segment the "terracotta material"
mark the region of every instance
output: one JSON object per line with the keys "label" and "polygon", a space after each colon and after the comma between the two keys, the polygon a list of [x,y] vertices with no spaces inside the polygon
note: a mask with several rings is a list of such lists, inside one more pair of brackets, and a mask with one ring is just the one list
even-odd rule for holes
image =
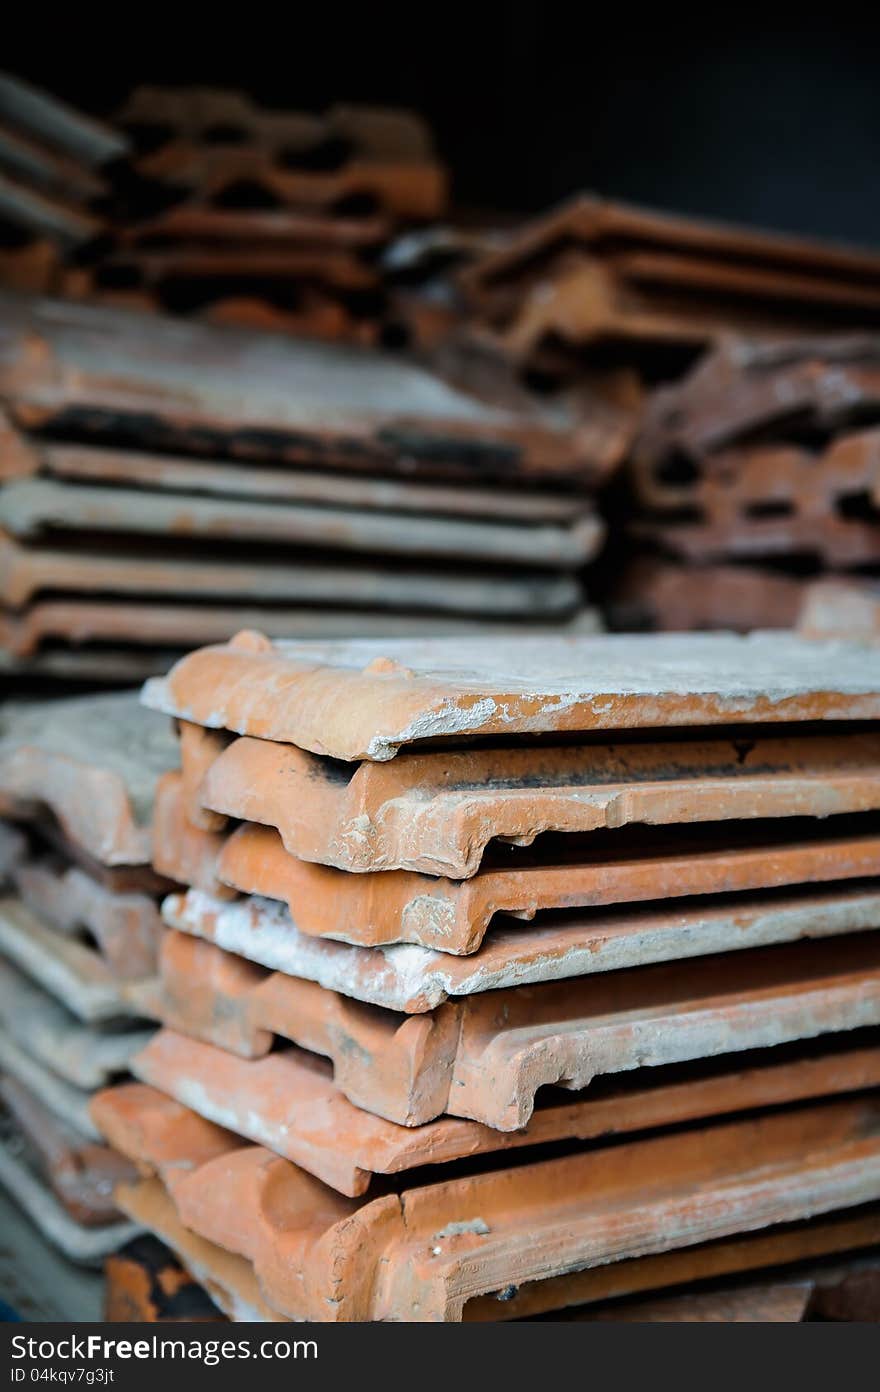
{"label": "terracotta material", "polygon": [[[329,212],[352,196],[370,197],[382,210],[403,218],[433,220],[442,214],[446,199],[446,174],[434,158],[430,136],[423,122],[412,113],[364,107],[335,107],[320,116],[305,112],[260,110],[243,93],[202,88],[164,89],[139,87],[116,118],[135,131],[141,125],[168,132],[155,148],[137,158],[135,168],[146,178],[168,182],[172,189],[188,188],[210,205],[225,188],[243,179],[272,191],[278,203],[296,208],[325,208]],[[339,165],[325,170],[313,157],[327,147],[339,150]],[[233,128],[239,137],[233,142],[216,141],[211,132]]]}
{"label": "terracotta material", "polygon": [[880,656],[840,644],[810,644],[794,635],[613,635],[572,639],[541,638],[448,640],[329,643],[272,643],[259,635],[241,634],[224,647],[204,649],[181,660],[163,681],[148,682],[143,699],[153,708],[199,724],[281,741],[336,758],[386,760],[404,746],[427,740],[585,730],[724,723],[876,718],[880,710]]}
{"label": "terracotta material", "polygon": [[114,646],[98,643],[93,646],[61,647],[52,646],[27,656],[17,655],[0,647],[0,674],[25,675],[29,679],[61,679],[66,681],[85,682],[96,687],[109,683],[129,686],[140,683],[149,677],[164,674],[180,655],[180,650],[164,648],[137,648],[121,643]]}
{"label": "terracotta material", "polygon": [[173,934],[163,943],[160,1013],[166,1026],[252,1059],[267,1054],[276,1035],[332,1060],[335,1086],[354,1104],[404,1126],[418,1126],[444,1113],[476,1120],[501,1131],[518,1130],[529,1122],[538,1088],[558,1084],[577,1091],[598,1076],[774,1045],[880,1022],[880,951],[872,935],[751,952],[728,959],[707,959],[477,995],[414,1018],[378,1011],[306,981],[266,971],[206,943]]}
{"label": "terracotta material", "polygon": [[141,1231],[141,1225],[135,1221],[123,1220],[95,1227],[83,1225],[71,1217],[47,1185],[36,1175],[7,1146],[0,1144],[0,1187],[6,1190],[18,1209],[28,1217],[47,1240],[71,1261],[91,1265],[100,1263],[105,1256],[129,1241]]}
{"label": "terracotta material", "polygon": [[287,850],[298,858],[351,871],[411,870],[458,879],[474,876],[491,839],[526,847],[544,832],[586,832],[634,823],[661,824],[866,811],[880,807],[880,736],[844,734],[826,737],[750,738],[746,741],[690,741],[551,747],[542,746],[423,754],[401,754],[387,764],[363,763],[346,782],[335,766],[293,746],[246,737],[234,741],[208,768],[200,789],[203,806],[232,817],[278,828]]}
{"label": "terracotta material", "polygon": [[[501,488],[457,487],[437,483],[336,473],[260,467],[250,463],[245,470],[227,462],[181,455],[151,454],[143,451],[27,439],[7,423],[2,438],[4,449],[0,471],[10,470],[9,477],[43,472],[54,478],[83,482],[129,484],[165,490],[258,500],[331,506],[367,512],[388,512],[517,522],[521,524],[549,523],[568,524],[590,508],[586,499],[550,492],[505,490]],[[447,583],[454,584],[457,575],[451,573]]]}
{"label": "terracotta material", "polygon": [[76,939],[45,924],[18,899],[0,899],[0,949],[4,956],[62,1002],[80,1020],[92,1023],[114,1019],[129,1013],[122,982],[114,975],[100,953]]}
{"label": "terracotta material", "polygon": [[[125,555],[121,541],[112,542],[118,554],[94,554],[22,545],[0,534],[0,597],[8,607],[19,608],[44,591],[57,591],[69,595],[101,593],[136,597],[122,604],[137,604],[137,598],[149,594],[173,604],[184,598],[245,600],[261,603],[359,605],[388,609],[392,624],[395,610],[413,611],[418,608],[451,615],[485,614],[500,617],[564,615],[580,604],[582,590],[574,577],[482,572],[474,575],[446,570],[394,571],[377,567],[297,564],[273,565],[143,556],[133,560]],[[352,634],[371,612],[351,609]],[[47,613],[65,612],[45,602],[39,609],[45,626]],[[302,617],[313,629],[322,617],[303,610]],[[77,613],[91,612],[87,601],[81,601]],[[271,611],[265,610],[262,622],[271,622]],[[378,632],[379,614],[371,616]],[[217,610],[208,610],[208,625]]]}
{"label": "terracotta material", "polygon": [[194,1279],[198,1281],[219,1309],[231,1319],[245,1322],[282,1321],[287,1318],[268,1306],[262,1296],[251,1266],[246,1260],[195,1234],[180,1221],[173,1202],[158,1179],[153,1178],[118,1187],[116,1196],[121,1208],[141,1228],[155,1234],[174,1252]]}
{"label": "terracotta material", "polygon": [[575,1102],[549,1102],[535,1111],[524,1131],[502,1133],[472,1122],[445,1117],[416,1128],[402,1127],[352,1105],[334,1084],[329,1066],[296,1048],[273,1052],[262,1058],[245,1062],[225,1051],[166,1030],[158,1032],[132,1062],[133,1074],[206,1118],[289,1159],[341,1193],[354,1197],[367,1192],[373,1174],[394,1174],[478,1154],[568,1139],[588,1140],[689,1121],[874,1087],[880,1085],[880,1047],[851,1048],[843,1035],[842,1045],[776,1062],[772,1050],[767,1061],[751,1067],[721,1065],[670,1081],[662,1072],[656,1079],[637,1070],[632,1079],[594,1098],[589,1091]]}
{"label": "terracotta material", "polygon": [[[734,1275],[744,1271],[765,1269],[788,1263],[872,1246],[880,1231],[876,1213],[871,1208],[836,1215],[741,1237],[724,1239],[655,1256],[620,1261],[563,1276],[502,1289],[494,1295],[468,1301],[463,1310],[464,1322],[493,1321],[527,1317],[578,1305],[579,1299],[594,1301],[635,1294],[671,1285],[684,1285],[699,1276]],[[251,1264],[187,1230],[178,1218],[174,1204],[159,1180],[155,1178],[119,1188],[120,1201],[131,1217],[158,1234],[183,1258],[191,1271],[196,1271],[218,1305],[233,1319],[284,1319],[263,1304],[263,1314],[255,1313],[258,1288]],[[577,1319],[591,1308],[587,1305],[583,1311],[574,1308],[567,1317]]]}
{"label": "terracotta material", "polygon": [[21,864],[14,873],[14,882],[24,906],[47,926],[74,938],[85,929],[94,940],[111,974],[121,980],[134,980],[155,974],[161,923],[156,899],[140,893],[117,893],[108,889],[75,866],[66,868],[52,857]]}
{"label": "terracotta material", "polygon": [[141,709],[134,693],[67,698],[50,702],[6,702],[0,710],[0,796],[49,807],[68,837],[101,862],[111,865],[148,863],[151,849],[150,823],[155,785],[160,774],[177,764],[176,744],[166,722],[152,718]]}
{"label": "terracotta material", "polygon": [[489,520],[411,515],[404,526],[398,514],[359,509],[330,508],[282,501],[259,501],[116,487],[110,489],[48,478],[12,479],[0,493],[0,523],[6,531],[21,539],[61,532],[115,533],[221,541],[226,540],[393,555],[416,556],[430,560],[480,561],[488,563],[576,569],[595,557],[604,536],[604,526],[594,514],[583,509],[566,528],[549,522],[528,527]]}
{"label": "terracotta material", "polygon": [[820,1286],[815,1292],[810,1311],[812,1318],[827,1321],[838,1321],[875,1323],[880,1322],[880,1272],[875,1265],[867,1270],[853,1272],[837,1284],[824,1289]]}
{"label": "terracotta material", "polygon": [[179,721],[178,728],[180,751],[180,767],[181,785],[179,795],[182,801],[184,820],[190,827],[208,832],[216,832],[225,829],[228,820],[226,816],[205,807],[202,800],[202,786],[206,773],[228,744],[229,738],[224,732],[210,730],[186,721]]}
{"label": "terracotta material", "polygon": [[389,239],[394,227],[388,218],[377,215],[370,217],[344,217],[311,212],[279,209],[244,209],[204,206],[191,202],[172,206],[146,221],[121,229],[119,239],[125,247],[145,247],[178,243],[219,248],[234,246],[250,241],[262,248],[309,247],[315,250],[344,247],[349,249],[378,248]]}
{"label": "terracotta material", "polygon": [[872,1201],[880,1194],[880,1125],[876,1101],[844,1102],[789,1110],[784,1115],[703,1128],[698,1148],[688,1133],[628,1143],[507,1170],[493,1170],[362,1202],[337,1195],[290,1163],[258,1147],[228,1149],[215,1140],[213,1158],[182,1133],[188,1114],[182,1108],[175,1127],[167,1111],[136,1113],[125,1103],[118,1110],[111,1091],[96,1101],[96,1117],[117,1148],[141,1163],[153,1163],[168,1186],[181,1220],[195,1232],[250,1259],[270,1305],[293,1318],[344,1321],[369,1319],[460,1320],[467,1300],[528,1281],[551,1278],[566,1271],[687,1246]]}
{"label": "terracotta material", "polygon": [[5,296],[0,301],[4,331],[0,341],[0,393],[12,420],[23,430],[71,420],[86,411],[95,443],[111,425],[115,443],[128,432],[138,445],[215,454],[232,450],[251,459],[429,476],[524,477],[539,481],[562,476],[596,482],[621,460],[626,441],[618,429],[597,440],[594,433],[542,424],[539,418],[487,407],[420,368],[393,357],[328,344],[82,304]]}
{"label": "terracotta material", "polygon": [[[683,263],[697,273],[700,264],[732,277],[737,267],[759,267],[757,274],[795,275],[805,281],[815,276],[815,294],[820,303],[836,289],[843,302],[851,295],[850,303],[870,302],[872,291],[880,293],[880,268],[873,252],[848,249],[788,236],[668,214],[604,200],[588,194],[575,197],[512,235],[494,253],[489,253],[462,274],[462,283],[473,297],[489,296],[500,286],[542,272],[542,259],[569,243],[604,255],[606,248],[623,256],[624,265],[632,263],[632,257],[656,253],[655,264],[672,255],[693,259]],[[708,281],[716,288],[733,289],[736,283]]]}
{"label": "terracotta material", "polygon": [[764,559],[804,555],[815,558],[825,566],[846,568],[875,564],[880,558],[877,521],[835,516],[777,516],[771,515],[740,519],[733,525],[723,522],[667,524],[661,523],[635,523],[632,530],[639,538],[649,538],[670,552],[696,564],[712,563],[725,558]]}
{"label": "terracotta material", "polygon": [[574,381],[583,374],[584,360],[608,350],[650,374],[657,361],[669,376],[678,355],[682,362],[737,330],[760,339],[775,335],[839,330],[842,324],[877,325],[880,311],[880,277],[873,253],[831,249],[825,244],[672,216],[580,195],[507,237],[459,272],[472,319],[519,364],[564,372]]}
{"label": "terracotta material", "polygon": [[449,998],[524,985],[811,938],[829,937],[880,927],[880,895],[865,889],[837,888],[832,893],[807,889],[700,900],[684,908],[635,905],[593,913],[574,920],[549,918],[534,926],[500,920],[491,928],[479,951],[465,958],[412,945],[366,948],[301,934],[285,905],[271,900],[247,897],[230,904],[196,891],[167,897],[162,914],[168,925],[270,969],[311,981],[359,1000],[409,1014],[425,1013]]}
{"label": "terracotta material", "polygon": [[399,943],[418,944],[447,953],[466,955],[477,950],[495,913],[530,919],[540,910],[585,908],[704,894],[718,894],[872,876],[880,872],[880,838],[867,832],[863,823],[823,824],[824,836],[806,840],[802,825],[794,832],[783,821],[725,825],[723,836],[710,826],[689,829],[686,835],[634,839],[587,846],[538,848],[532,863],[523,859],[512,869],[485,869],[467,881],[440,879],[403,870],[361,876],[299,860],[288,853],[275,829],[245,823],[226,841],[217,864],[217,877],[240,891],[286,902],[301,932],[368,946]]}
{"label": "terracotta material", "polygon": [[[0,963],[0,1021],[9,1043],[25,1056],[77,1089],[84,1090],[100,1087],[129,1068],[130,1060],[147,1042],[152,1031],[142,1025],[95,1028],[82,1024],[55,999],[48,995],[6,961]],[[68,1115],[68,1109],[46,1101],[60,1115]],[[80,1117],[75,1123],[82,1129],[81,1114],[71,1113]]]}
{"label": "terracotta material", "polygon": [[567,1319],[588,1314],[593,1304],[607,1299],[632,1297],[646,1292],[752,1272],[810,1262],[809,1272],[817,1271],[813,1263],[836,1253],[845,1254],[870,1248],[875,1241],[880,1215],[875,1205],[860,1209],[704,1244],[699,1246],[593,1268],[545,1281],[532,1282],[468,1302],[462,1316],[467,1323],[532,1317],[567,1307]]}
{"label": "terracotta material", "polygon": [[225,841],[221,834],[195,825],[189,820],[185,788],[182,775],[176,772],[168,772],[159,780],[156,793],[153,830],[153,864],[160,873],[179,883],[191,885],[221,899],[233,898],[235,893],[216,878],[216,863]]}
{"label": "terracotta material", "polygon": [[0,821],[0,887],[10,882],[14,871],[27,854],[27,843],[23,834],[15,827],[8,823]]}
{"label": "terracotta material", "polygon": [[181,1265],[169,1249],[150,1235],[134,1239],[119,1252],[107,1257],[104,1270],[106,1282],[104,1321],[135,1323],[222,1322],[224,1318],[205,1291]]}
{"label": "terracotta material", "polygon": [[668,476],[675,471],[655,462],[649,467],[644,458],[638,476],[639,497],[645,506],[658,511],[695,506],[716,526],[734,529],[757,509],[773,505],[784,515],[829,522],[837,504],[852,494],[869,493],[876,483],[880,466],[880,431],[873,429],[842,434],[824,447],[813,451],[789,444],[743,445],[709,455],[694,472],[697,476],[684,482]]}
{"label": "terracotta material", "polygon": [[14,1079],[5,1078],[0,1081],[0,1097],[18,1127],[36,1152],[43,1172],[68,1213],[80,1224],[97,1227],[118,1220],[119,1214],[113,1202],[113,1188],[117,1183],[129,1181],[136,1176],[132,1163],[105,1145],[96,1144],[53,1115],[41,1101]]}

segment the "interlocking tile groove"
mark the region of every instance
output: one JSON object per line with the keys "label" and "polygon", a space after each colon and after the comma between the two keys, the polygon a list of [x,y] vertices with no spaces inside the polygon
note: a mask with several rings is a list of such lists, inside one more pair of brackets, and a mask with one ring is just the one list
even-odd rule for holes
{"label": "interlocking tile groove", "polygon": [[154,898],[137,892],[117,893],[102,885],[76,866],[64,867],[52,857],[24,862],[14,871],[14,884],[25,906],[46,925],[72,937],[82,928],[92,936],[112,975],[122,980],[147,977],[155,974],[161,925],[158,906]]}
{"label": "interlocking tile groove", "polygon": [[43,1172],[68,1213],[78,1222],[88,1226],[98,1226],[119,1219],[112,1197],[114,1184],[135,1178],[132,1164],[105,1145],[94,1142],[52,1114],[40,1100],[18,1081],[8,1077],[0,1080],[0,1098],[20,1129],[37,1152]]}
{"label": "interlocking tile groove", "polygon": [[119,487],[109,488],[42,478],[9,481],[0,494],[0,522],[6,531],[19,538],[39,537],[48,531],[96,532],[236,540],[392,555],[418,556],[434,560],[472,561],[475,555],[487,563],[576,569],[595,557],[603,540],[604,526],[595,514],[584,512],[566,528],[549,522],[528,527],[498,521],[413,515],[403,523],[397,514],[241,498],[214,498],[198,493],[188,495]]}
{"label": "interlocking tile groove", "polygon": [[116,1074],[128,1071],[131,1059],[147,1042],[152,1031],[142,1026],[94,1027],[81,1023],[58,1001],[35,985],[3,959],[0,963],[0,1023],[11,1041],[36,1062],[57,1073],[59,1077],[78,1089],[92,1089],[103,1086]]}
{"label": "interlocking tile groove", "polygon": [[0,796],[29,805],[46,804],[56,816],[66,836],[104,865],[149,863],[151,846],[150,823],[155,786],[159,775],[179,762],[175,741],[165,722],[147,717],[133,693],[67,698],[50,702],[7,702],[0,709]]}
{"label": "interlocking tile groove", "polygon": [[161,1016],[166,1026],[252,1059],[269,1053],[275,1035],[332,1060],[336,1087],[356,1105],[405,1126],[418,1126],[446,1113],[475,1120],[502,1131],[518,1130],[530,1121],[538,1088],[554,1084],[580,1090],[596,1076],[741,1051],[880,1023],[880,951],[872,935],[759,950],[726,958],[702,959],[479,995],[443,1005],[429,1015],[404,1017],[356,1002],[309,982],[263,970],[208,943],[173,934],[163,943]]}
{"label": "interlocking tile groove", "polygon": [[639,445],[636,473],[678,453],[697,461],[747,441],[780,438],[794,421],[798,428],[828,433],[863,423],[866,415],[875,413],[880,396],[880,352],[877,336],[853,334],[822,338],[800,338],[772,341],[729,337],[704,356],[687,378],[658,390],[649,401]]}
{"label": "interlocking tile groove", "polygon": [[343,759],[388,760],[403,746],[428,740],[604,729],[827,719],[876,719],[880,713],[880,654],[839,643],[811,643],[792,634],[609,635],[558,639],[549,637],[494,638],[285,643],[242,632],[227,645],[200,650],[181,660],[163,680],[149,681],[142,696],[148,706],[195,723],[275,740]]}
{"label": "interlocking tile groove", "polygon": [[512,869],[484,869],[469,880],[457,881],[400,870],[358,875],[301,860],[286,851],[277,830],[250,823],[240,826],[225,842],[215,868],[218,879],[240,891],[286,902],[301,932],[368,946],[400,943],[420,945],[455,955],[475,953],[496,913],[531,920],[537,911],[586,908],[695,895],[730,893],[877,875],[880,870],[880,836],[824,825],[824,835],[808,840],[802,828],[790,832],[783,821],[748,824],[749,838],[737,823],[711,841],[704,836],[625,845],[597,852],[579,850],[584,861],[565,860],[557,848],[555,864],[521,864]]}
{"label": "interlocking tile groove", "polygon": [[462,880],[476,873],[489,840],[500,839],[524,847],[544,832],[583,832],[633,823],[662,824],[864,811],[880,807],[880,737],[871,734],[716,741],[490,749],[447,753],[401,754],[387,764],[362,763],[348,779],[333,765],[296,747],[250,737],[238,738],[210,764],[206,759],[200,799],[206,809],[277,828],[288,851],[301,859],[350,871],[410,870]]}
{"label": "interlocking tile groove", "polygon": [[343,1321],[377,1319],[460,1320],[466,1301],[530,1281],[550,1279],[569,1271],[688,1246],[873,1201],[880,1195],[880,1116],[876,1099],[794,1108],[782,1115],[701,1128],[699,1146],[687,1132],[459,1178],[359,1202],[339,1195],[288,1162],[259,1147],[238,1148],[217,1130],[180,1135],[197,1118],[158,1094],[133,1102],[111,1089],[92,1104],[96,1120],[113,1146],[139,1163],[154,1166],[168,1187],[182,1222],[194,1232],[251,1260],[267,1302],[292,1318]]}
{"label": "interlocking tile groove", "polygon": [[219,898],[232,898],[235,892],[216,878],[217,860],[223,848],[225,837],[218,831],[205,829],[191,821],[184,776],[176,771],[169,771],[159,779],[156,791],[153,821],[153,864],[159,873],[180,884],[187,884]]}
{"label": "interlocking tile groove", "polygon": [[6,1145],[0,1144],[0,1186],[7,1191],[17,1207],[27,1215],[46,1239],[72,1261],[92,1265],[100,1263],[104,1257],[143,1231],[140,1222],[124,1220],[96,1227],[83,1225],[72,1218],[47,1185],[26,1166]]}
{"label": "interlocking tile groove", "polygon": [[243,1060],[213,1046],[164,1030],[155,1035],[131,1063],[135,1076],[214,1122],[293,1161],[341,1193],[354,1197],[366,1192],[373,1174],[392,1174],[478,1154],[566,1139],[586,1140],[846,1092],[880,1085],[880,1047],[850,1048],[829,1046],[827,1053],[777,1062],[771,1052],[768,1062],[744,1067],[734,1058],[709,1074],[681,1081],[658,1080],[638,1072],[610,1095],[553,1103],[536,1109],[524,1131],[502,1133],[476,1123],[445,1117],[417,1128],[402,1127],[352,1105],[333,1083],[330,1069],[296,1048],[277,1051],[256,1060]]}
{"label": "interlocking tile groove", "polygon": [[355,999],[409,1014],[423,1013],[453,997],[693,957],[880,928],[880,892],[836,886],[831,892],[812,889],[691,901],[686,907],[639,905],[603,910],[575,921],[550,919],[537,926],[502,920],[490,930],[479,951],[465,958],[411,945],[366,948],[300,933],[286,906],[276,901],[249,897],[228,903],[195,890],[165,899],[162,914],[168,925],[273,970],[311,981]]}
{"label": "interlocking tile groove", "polygon": [[199,1282],[217,1306],[232,1320],[246,1322],[284,1321],[286,1317],[268,1306],[262,1296],[251,1266],[246,1260],[193,1233],[179,1219],[174,1205],[159,1179],[151,1178],[117,1186],[116,1195],[120,1208],[141,1228],[152,1233],[169,1247],[192,1277]]}

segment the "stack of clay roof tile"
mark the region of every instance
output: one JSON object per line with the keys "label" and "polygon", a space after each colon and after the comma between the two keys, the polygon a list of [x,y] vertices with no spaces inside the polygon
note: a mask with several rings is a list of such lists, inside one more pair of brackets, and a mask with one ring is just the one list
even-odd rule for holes
{"label": "stack of clay roof tile", "polygon": [[150,867],[154,785],[177,757],[167,725],[143,710],[134,694],[125,694],[0,706],[0,812],[21,824],[0,823],[0,866],[6,886],[0,904],[0,1094],[5,1110],[0,1161],[0,1181],[22,1209],[67,1256],[80,1261],[98,1261],[138,1230],[113,1205],[114,1183],[131,1176],[131,1167],[103,1143],[88,1110],[91,1094],[127,1072],[130,1059],[151,1037],[147,1021],[156,976],[160,926],[158,897],[167,886]]}
{"label": "stack of clay roof tile", "polygon": [[616,425],[486,406],[418,367],[362,349],[10,294],[0,299],[0,403],[7,414],[0,442],[1,645],[8,664],[30,670],[137,678],[161,670],[195,643],[225,640],[244,625],[287,636],[440,631],[596,622],[584,606],[579,570],[600,548],[603,532],[589,492],[621,461],[629,433]]}
{"label": "stack of clay roof tile", "polygon": [[153,308],[207,314],[212,318],[326,338],[375,342],[388,309],[388,294],[381,263],[382,251],[399,230],[438,219],[445,210],[447,181],[424,123],[414,113],[361,106],[335,106],[322,115],[261,108],[242,92],[197,87],[174,89],[139,87],[116,114],[115,125],[134,147],[130,161],[116,176],[117,210],[112,236],[92,265],[72,272],[64,282],[67,293]]}
{"label": "stack of clay roof tile", "polygon": [[63,261],[78,249],[100,237],[107,226],[103,209],[110,194],[109,168],[126,157],[130,145],[124,133],[70,108],[53,96],[5,72],[0,72],[0,284],[21,289],[49,291],[61,285]]}
{"label": "stack of clay roof tile", "polygon": [[145,703],[179,720],[181,769],[164,777],[156,796],[155,869],[191,888],[167,898],[157,1011],[165,1027],[131,1063],[139,1082],[97,1097],[91,1113],[110,1143],[141,1169],[141,1179],[116,1191],[121,1208],[160,1237],[232,1317],[412,1320],[509,1318],[865,1248],[880,1236],[880,965],[877,810],[880,805],[880,652],[786,635],[281,643],[247,632],[226,646],[198,650],[144,690]]}
{"label": "stack of clay roof tile", "polygon": [[869,336],[763,342],[727,339],[681,382],[658,389],[649,406],[631,470],[638,509],[633,529],[640,545],[654,548],[654,556],[644,555],[619,589],[619,602],[662,628],[788,626],[795,624],[815,577],[849,577],[850,586],[880,571],[880,338]]}
{"label": "stack of clay roof tile", "polygon": [[617,361],[632,367],[649,380],[671,375],[669,365],[686,363],[725,333],[737,330],[760,336],[880,325],[880,255],[631,207],[587,195],[574,199],[511,235],[506,243],[478,258],[460,274],[460,283],[475,321],[495,335],[514,359],[526,367],[550,372],[583,371],[585,366]]}

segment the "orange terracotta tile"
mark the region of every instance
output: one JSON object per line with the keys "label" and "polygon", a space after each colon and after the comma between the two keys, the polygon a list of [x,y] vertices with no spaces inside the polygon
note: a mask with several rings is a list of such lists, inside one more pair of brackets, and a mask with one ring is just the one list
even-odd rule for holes
{"label": "orange terracotta tile", "polygon": [[[597,442],[588,430],[564,422],[545,425],[531,415],[489,408],[419,367],[382,353],[364,354],[347,347],[88,304],[5,295],[1,304],[5,329],[0,361],[0,394],[15,425],[27,430],[86,412],[94,441],[111,429],[114,444],[129,435],[140,447],[227,454],[297,464],[437,477],[523,477],[538,482],[561,476],[587,482],[604,476],[628,443],[620,431]],[[302,383],[302,390],[291,391],[291,381]]]}
{"label": "orange terracotta tile", "polygon": [[359,508],[324,507],[279,500],[256,500],[121,487],[109,488],[64,480],[36,477],[11,480],[0,493],[0,526],[18,539],[70,532],[213,540],[214,544],[236,541],[379,555],[400,555],[432,561],[472,562],[476,555],[486,564],[576,569],[596,557],[604,537],[604,525],[591,509],[573,506],[570,525],[546,523],[530,527],[499,520],[412,514],[402,526],[399,514]]}
{"label": "orange terracotta tile", "polygon": [[104,865],[137,865],[150,861],[152,805],[158,776],[178,763],[176,744],[166,722],[152,718],[140,707],[135,693],[66,698],[48,702],[6,702],[0,712],[0,796],[29,806],[46,805],[57,819],[67,837]]}
{"label": "orange terracotta tile", "polygon": [[636,1070],[631,1078],[593,1095],[593,1088],[573,1101],[552,1100],[537,1108],[523,1131],[502,1133],[477,1123],[445,1117],[415,1128],[402,1127],[353,1105],[335,1085],[329,1065],[297,1048],[280,1049],[256,1060],[244,1060],[208,1044],[166,1030],[157,1033],[131,1063],[135,1076],[214,1122],[293,1161],[341,1193],[354,1197],[366,1192],[374,1175],[395,1174],[475,1155],[567,1139],[588,1140],[846,1092],[880,1086],[880,1046],[852,1047],[846,1035],[836,1036],[819,1052],[809,1047],[797,1055],[769,1051],[766,1061],[724,1060],[708,1069],[702,1065],[690,1071]]}
{"label": "orange terracotta tile", "polygon": [[444,1113],[474,1119],[501,1131],[519,1130],[529,1122],[538,1088],[556,1084],[579,1090],[598,1076],[774,1045],[880,1023],[880,948],[870,935],[652,967],[479,995],[443,1005],[427,1015],[405,1017],[354,1001],[307,981],[263,970],[208,943],[173,934],[163,943],[161,1017],[169,1027],[253,1059],[269,1053],[274,1034],[332,1060],[335,1086],[354,1104],[404,1126],[418,1126]]}
{"label": "orange terracotta tile", "polygon": [[880,840],[863,822],[823,822],[822,837],[805,834],[802,823],[770,822],[695,826],[679,836],[665,834],[659,827],[625,840],[625,831],[593,834],[582,844],[538,846],[530,864],[528,852],[512,862],[517,868],[486,868],[469,880],[457,881],[400,870],[361,875],[303,861],[289,854],[276,830],[249,823],[241,826],[225,842],[216,865],[217,879],[240,891],[286,902],[301,932],[369,946],[399,943],[417,944],[451,954],[469,955],[478,949],[496,913],[531,920],[537,911],[578,909],[696,895],[731,893],[873,876],[880,872]]}

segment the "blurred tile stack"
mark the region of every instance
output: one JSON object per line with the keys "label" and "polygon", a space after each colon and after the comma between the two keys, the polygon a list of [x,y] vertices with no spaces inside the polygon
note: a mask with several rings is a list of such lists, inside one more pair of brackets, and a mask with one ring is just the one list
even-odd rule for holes
{"label": "blurred tile stack", "polygon": [[130,1059],[151,1036],[145,1017],[151,1012],[161,928],[157,898],[168,885],[150,868],[152,806],[156,780],[177,758],[167,726],[139,707],[136,695],[113,695],[0,706],[0,812],[21,824],[0,823],[0,850],[6,890],[0,904],[0,1090],[4,1107],[0,1183],[51,1243],[73,1260],[94,1263],[139,1230],[120,1215],[113,1201],[114,1184],[133,1175],[131,1168],[105,1146],[88,1112],[91,1094],[127,1072]]}
{"label": "blurred tile stack", "polygon": [[121,131],[87,116],[8,73],[0,72],[0,284],[24,290],[49,291],[60,287],[65,266],[75,259],[78,250],[93,243],[105,230],[105,219],[99,210],[110,198],[110,169],[128,155],[128,140]]}
{"label": "blurred tile stack", "polygon": [[[794,625],[816,577],[848,579],[851,588],[880,573],[880,338],[841,336],[765,343],[731,338],[709,355],[682,381],[654,393],[632,465],[640,514],[632,525],[639,544],[654,546],[657,559],[643,557],[627,586],[635,610],[641,605],[660,627],[729,626],[741,628]],[[804,619],[811,631],[835,631],[825,602],[824,618]]]}
{"label": "blurred tile stack", "polygon": [[165,1242],[231,1318],[442,1320],[510,1318],[868,1249],[880,1238],[880,976],[877,809],[880,660],[871,650],[788,637],[674,636],[277,643],[252,633],[191,655],[144,690],[147,704],[179,720],[181,765],[158,790],[154,847],[156,871],[190,887],[166,900],[157,1012],[165,1026],[131,1062],[139,1082],[99,1095],[91,1112],[108,1141],[146,1176],[117,1190],[120,1207]]}
{"label": "blurred tile stack", "polygon": [[629,434],[620,424],[603,431],[546,413],[487,406],[414,365],[364,350],[58,301],[0,296],[0,400],[5,410],[0,496],[2,610],[0,636],[7,666],[20,672],[129,680],[166,668],[176,652],[251,625],[276,635],[446,631],[500,626],[596,624],[585,606],[579,570],[597,554],[604,534],[589,494],[623,459]]}

